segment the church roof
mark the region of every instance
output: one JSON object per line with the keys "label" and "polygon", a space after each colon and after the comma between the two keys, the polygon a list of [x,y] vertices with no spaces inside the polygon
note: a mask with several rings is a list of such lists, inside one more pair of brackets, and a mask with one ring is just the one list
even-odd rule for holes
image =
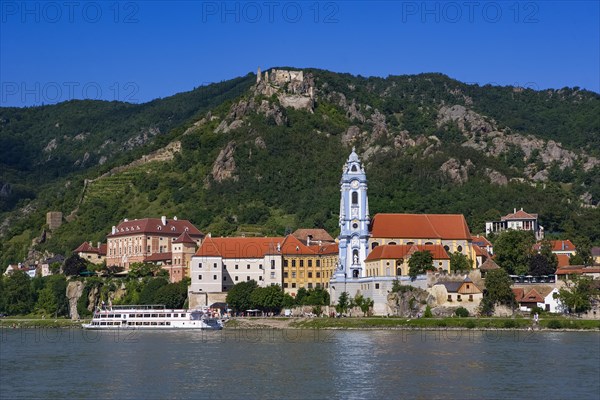
{"label": "church roof", "polygon": [[471,240],[471,235],[465,219],[462,214],[376,214],[372,221],[371,234],[372,238],[383,238],[432,239],[458,239]]}
{"label": "church roof", "polygon": [[278,254],[278,247],[285,239],[281,237],[236,237],[220,238],[206,237],[202,244],[196,252],[194,256],[207,257],[221,257],[225,259],[230,258],[262,258],[269,254]]}
{"label": "church roof", "polygon": [[472,242],[475,246],[476,245],[483,247],[492,246],[492,244],[488,239],[483,236],[479,235],[474,235],[476,236],[472,236]]}
{"label": "church roof", "polygon": [[450,258],[443,246],[439,245],[382,245],[376,247],[370,252],[365,261],[369,261],[387,259],[392,259],[409,258],[415,251],[428,251],[432,253],[433,259],[448,259]]}

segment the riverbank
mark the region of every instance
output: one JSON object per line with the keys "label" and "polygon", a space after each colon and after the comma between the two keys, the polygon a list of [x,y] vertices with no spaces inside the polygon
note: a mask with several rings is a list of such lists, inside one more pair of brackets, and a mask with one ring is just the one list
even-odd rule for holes
{"label": "riverbank", "polygon": [[90,321],[88,320],[83,320],[75,321],[65,318],[42,318],[20,317],[6,317],[0,319],[0,328],[46,328],[44,327],[60,328],[81,327],[82,324]]}
{"label": "riverbank", "polygon": [[530,329],[559,330],[591,330],[600,331],[600,320],[585,320],[562,318],[540,318],[539,324],[535,325],[532,320],[524,318],[426,318],[412,319],[393,317],[314,318],[260,318],[246,317],[244,318],[233,318],[225,323],[225,329],[383,329],[471,329],[480,330],[515,329],[526,330]]}

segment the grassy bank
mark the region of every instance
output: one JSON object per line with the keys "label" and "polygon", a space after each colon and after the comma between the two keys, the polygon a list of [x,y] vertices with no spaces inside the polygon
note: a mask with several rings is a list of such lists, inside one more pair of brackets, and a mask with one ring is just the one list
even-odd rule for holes
{"label": "grassy bank", "polygon": [[[333,329],[353,329],[420,328],[452,328],[475,329],[527,329],[533,326],[531,319],[519,318],[423,318],[418,319],[371,317],[362,318],[316,318],[291,322],[289,327],[294,328]],[[575,329],[600,330],[600,321],[594,320],[580,320],[561,318],[554,318],[540,319],[539,327],[543,329]]]}
{"label": "grassy bank", "polygon": [[46,318],[30,317],[24,316],[26,317],[8,317],[0,319],[0,327],[5,328],[28,328],[51,327],[71,327],[76,326],[81,327],[81,324],[88,321],[83,320],[77,321],[73,321],[67,318]]}

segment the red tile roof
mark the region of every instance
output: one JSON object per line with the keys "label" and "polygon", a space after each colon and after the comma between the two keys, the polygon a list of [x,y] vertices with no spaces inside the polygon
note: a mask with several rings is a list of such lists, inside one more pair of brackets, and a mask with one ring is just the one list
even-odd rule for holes
{"label": "red tile roof", "polygon": [[75,253],[93,253],[98,254],[101,256],[106,256],[107,252],[107,244],[100,244],[99,248],[94,247],[88,242],[83,242],[80,246],[73,251]]}
{"label": "red tile roof", "polygon": [[283,243],[284,238],[280,237],[238,237],[222,238],[206,237],[200,247],[196,252],[195,256],[208,257],[221,257],[225,259],[232,258],[262,258],[266,255],[271,254],[278,254],[277,247]]}
{"label": "red tile roof", "polygon": [[533,288],[527,291],[522,288],[512,288],[513,292],[515,296],[516,301],[520,303],[544,303],[544,298],[539,294],[537,290]]}
{"label": "red tile roof", "polygon": [[307,246],[304,244],[297,238],[293,235],[287,235],[281,247],[281,253],[284,255],[315,255],[318,251],[318,246],[312,247],[314,246]]}
{"label": "red tile roof", "polygon": [[565,266],[559,267],[555,273],[556,275],[579,274],[600,274],[600,267],[594,267],[576,266],[572,266]]}
{"label": "red tile roof", "polygon": [[188,233],[187,232],[183,232],[178,238],[173,241],[173,243],[179,243],[196,244],[196,241],[192,239]]}
{"label": "red tile roof", "polygon": [[[570,252],[576,251],[576,246],[569,240],[551,240],[550,242],[552,247],[552,251],[555,252],[565,251]],[[542,246],[542,242],[537,242],[539,243],[534,244],[533,248],[536,252],[540,250]]]}
{"label": "red tile roof", "polygon": [[172,259],[172,253],[170,252],[166,252],[162,253],[155,253],[151,255],[144,258],[144,261],[150,261],[148,262],[159,261],[167,261]]}
{"label": "red tile roof", "polygon": [[558,268],[570,265],[570,259],[569,255],[565,254],[557,254],[558,264]]}
{"label": "red tile roof", "polygon": [[98,249],[93,247],[89,242],[83,242],[81,245],[76,248],[73,252],[76,253],[98,253]]}
{"label": "red tile roof", "polygon": [[521,208],[522,209],[515,212],[502,217],[501,216],[501,221],[512,220],[534,219],[538,219],[538,214],[531,214],[526,212]]}
{"label": "red tile roof", "polygon": [[443,246],[439,245],[382,245],[374,248],[369,254],[365,261],[369,261],[387,259],[392,259],[409,258],[415,251],[428,251],[432,253],[434,259],[448,259],[450,258]]}
{"label": "red tile roof", "polygon": [[475,235],[477,236],[472,236],[472,243],[482,247],[493,246],[491,242],[486,238],[485,237],[480,235]]}
{"label": "red tile roof", "polygon": [[483,271],[488,271],[501,268],[490,258],[489,258],[484,262],[483,262],[481,266],[478,268]]}
{"label": "red tile roof", "polygon": [[315,246],[318,247],[317,253],[321,255],[337,255],[339,252],[339,245],[336,243],[330,243],[328,244],[324,244],[320,246]]}
{"label": "red tile roof", "polygon": [[186,220],[167,219],[165,224],[163,225],[161,218],[145,218],[143,219],[123,221],[116,228],[116,232],[106,235],[109,237],[126,236],[136,234],[158,234],[166,236],[179,236],[186,230],[191,237],[204,237],[203,233],[196,228],[190,221]]}
{"label": "red tile roof", "polygon": [[316,242],[334,242],[334,240],[328,232],[323,229],[307,229],[301,228],[292,233],[292,235],[304,243],[306,243],[308,237],[310,236],[311,243]]}
{"label": "red tile roof", "polygon": [[477,256],[481,256],[486,258],[490,258],[491,256],[488,252],[488,251],[483,248],[479,246],[474,244],[473,247],[474,251]]}
{"label": "red tile roof", "polygon": [[471,240],[471,235],[465,219],[462,214],[376,214],[372,220],[371,235],[374,238],[412,238],[433,239],[437,238],[442,239],[458,239]]}

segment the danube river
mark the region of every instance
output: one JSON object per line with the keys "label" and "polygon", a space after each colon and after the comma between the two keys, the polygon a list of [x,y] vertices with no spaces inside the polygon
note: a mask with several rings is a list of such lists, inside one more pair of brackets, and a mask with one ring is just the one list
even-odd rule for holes
{"label": "danube river", "polygon": [[600,399],[600,333],[594,332],[400,331],[228,330],[216,332],[184,331],[110,332],[84,331],[80,329],[2,329],[0,340],[0,399],[180,399],[184,398],[207,399],[459,399]]}

